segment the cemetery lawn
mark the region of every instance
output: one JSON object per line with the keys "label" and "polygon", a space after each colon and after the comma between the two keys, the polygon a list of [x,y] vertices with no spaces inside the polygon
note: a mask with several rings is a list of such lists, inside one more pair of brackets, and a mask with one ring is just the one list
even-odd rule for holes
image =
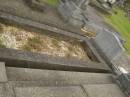
{"label": "cemetery lawn", "polygon": [[50,5],[52,6],[56,6],[58,4],[58,0],[38,0],[41,2],[45,2]]}
{"label": "cemetery lawn", "polygon": [[125,45],[126,50],[130,55],[130,22],[127,17],[125,17],[124,11],[120,10],[121,9],[116,9],[117,13],[118,14],[114,14],[113,12],[112,16],[106,16],[105,19],[107,23],[111,25],[119,32],[126,42]]}

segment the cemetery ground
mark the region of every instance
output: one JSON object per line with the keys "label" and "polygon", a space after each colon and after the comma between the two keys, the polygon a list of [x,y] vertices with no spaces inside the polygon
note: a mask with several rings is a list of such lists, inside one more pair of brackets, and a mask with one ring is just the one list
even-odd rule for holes
{"label": "cemetery ground", "polygon": [[71,57],[84,60],[88,59],[88,58],[80,43],[76,40],[64,38],[56,36],[46,35],[42,33],[35,32],[31,32],[20,28],[12,26],[10,26],[0,23],[0,47],[3,48],[10,48],[20,50],[27,51],[31,52],[44,54],[51,55],[55,57],[57,56],[62,57],[70,58]]}
{"label": "cemetery ground", "polygon": [[[129,55],[130,53],[130,43],[129,45],[130,41],[130,22],[126,16],[125,17],[125,12],[122,10],[118,8],[119,9],[115,9],[117,13],[116,14],[114,13],[110,16],[106,16],[105,18],[105,22],[109,24],[114,28],[117,30],[115,31],[118,31],[125,41],[125,46],[126,50],[128,53]],[[50,5],[56,6],[58,1],[59,0],[41,0],[39,1],[44,1],[48,3]]]}
{"label": "cemetery ground", "polygon": [[[123,12],[121,10],[117,10],[118,12],[117,14],[113,14],[113,15],[108,17],[108,16],[104,19],[106,20],[105,22],[107,22],[109,24],[113,26],[112,27],[111,27],[108,25],[106,25],[106,23],[104,25],[104,21],[105,20],[99,15],[97,14],[100,12],[95,11],[94,8],[90,7],[88,9],[87,16],[89,17],[89,21],[90,20],[96,24],[103,27],[103,28],[107,28],[106,27],[110,30],[112,30],[113,27],[120,33],[121,33],[121,34],[126,41],[125,46],[129,54],[130,54],[130,44],[129,46],[130,40],[130,32],[129,34],[130,30],[130,26],[129,28],[130,23],[126,17],[125,17]],[[55,6],[58,4],[58,0],[39,0],[39,1],[44,3],[45,1],[48,5]],[[29,11],[32,13],[30,17],[35,17],[35,18],[37,17],[33,15],[35,14],[32,14],[35,12],[31,12],[28,8],[28,12]],[[53,18],[53,17],[50,11],[49,15],[51,15],[48,17]],[[21,15],[20,11],[18,8],[17,10],[18,12],[19,10],[18,15]],[[55,18],[52,20],[58,21],[57,18]],[[28,13],[25,12],[24,13],[27,17]],[[39,17],[37,20],[40,21]],[[46,21],[48,19],[47,17]],[[22,6],[25,7],[27,6]],[[1,44],[1,40],[0,42]]]}
{"label": "cemetery ground", "polygon": [[125,41],[125,46],[126,50],[130,55],[130,22],[126,16],[125,17],[125,12],[122,10],[118,8],[117,10],[116,8],[116,13],[114,13],[110,16],[106,16],[105,18],[106,22],[112,26],[118,31]]}
{"label": "cemetery ground", "polygon": [[[106,38],[109,33],[107,33],[103,40],[101,35],[101,41],[99,41],[99,45],[102,41],[103,45],[99,50],[96,45],[97,43],[91,38],[86,38],[85,35],[80,33],[81,29],[77,30],[76,28],[73,32],[67,30],[69,25],[63,21],[62,20],[56,12],[56,0],[46,0],[47,6],[43,11],[44,12],[33,10],[24,0],[6,0],[8,3],[5,2],[5,0],[0,0],[0,4],[1,18],[4,20],[0,22],[0,46],[3,47],[0,51],[0,60],[6,63],[2,65],[5,68],[0,68],[2,72],[2,78],[0,74],[0,77],[3,79],[5,75],[5,79],[1,81],[0,92],[3,96],[12,95],[9,97],[20,96],[31,97],[32,93],[36,97],[38,96],[41,97],[44,95],[47,97],[51,96],[58,97],[89,97],[102,96],[107,97],[105,96],[125,97],[125,96],[120,89],[116,84],[111,70],[108,66],[107,55],[104,54],[102,47],[109,51],[112,48],[112,53],[109,54],[115,54],[112,47],[116,47],[110,43],[116,40],[111,37],[107,39]],[[95,24],[104,28],[106,27],[111,30],[112,28],[108,25],[104,23],[105,21],[103,17],[97,14],[95,9],[90,6],[88,9],[90,13],[86,13],[89,20]],[[42,3],[44,3],[44,0],[38,0]],[[102,31],[100,30],[96,29],[95,32]],[[116,64],[116,60],[115,59],[113,63]],[[110,47],[108,48],[104,47],[104,42],[106,47]],[[118,49],[114,49],[114,51],[118,51]],[[106,91],[103,94],[102,91],[104,90]],[[120,59],[118,63],[122,62]],[[49,5],[54,6],[52,7],[48,6]],[[74,28],[70,26],[71,28],[70,30]],[[8,66],[11,68],[13,69],[9,69]],[[124,56],[120,56],[124,58]],[[97,91],[94,93],[92,92]]]}
{"label": "cemetery ground", "polygon": [[58,0],[37,0],[40,2],[47,3],[48,5],[55,6],[58,4]]}
{"label": "cemetery ground", "polygon": [[[126,49],[126,50],[128,53],[129,55],[130,53],[130,44],[129,46],[130,40],[130,22],[126,16],[125,17],[125,12],[122,10],[118,8],[115,9],[117,13],[114,13],[110,16],[105,16],[105,22],[109,24],[110,24],[110,26],[116,30],[114,31],[118,31],[125,41],[125,45],[124,45]],[[43,1],[52,6],[56,6],[58,2],[58,0],[40,0],[38,1]],[[90,11],[92,11],[91,9]],[[111,30],[111,27],[110,28]]]}

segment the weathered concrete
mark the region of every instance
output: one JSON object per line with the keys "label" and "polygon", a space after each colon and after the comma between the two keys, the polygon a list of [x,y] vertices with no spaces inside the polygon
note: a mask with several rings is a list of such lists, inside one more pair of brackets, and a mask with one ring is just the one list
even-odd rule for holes
{"label": "weathered concrete", "polygon": [[54,35],[58,34],[63,36],[66,37],[66,36],[69,37],[77,39],[82,40],[85,38],[81,33],[81,35],[77,33],[70,32],[66,30],[63,30],[59,28],[53,27],[55,26],[50,26],[47,24],[46,24],[39,22],[35,21],[25,18],[24,18],[14,15],[4,12],[0,11],[0,21],[3,22],[7,23],[12,25],[13,24],[18,26],[19,24],[19,26],[25,28],[23,29],[27,28],[26,29],[34,31],[43,33],[43,31],[45,35],[46,33],[44,32],[50,33],[48,34]]}
{"label": "weathered concrete", "polygon": [[86,95],[80,87],[76,86],[69,86],[67,87],[23,87],[25,88],[21,87],[16,87],[15,89],[16,97],[33,97],[31,96],[36,97],[44,97],[42,96],[47,97],[87,97]]}
{"label": "weathered concrete", "polygon": [[0,97],[4,97],[5,96],[4,91],[4,85],[2,84],[0,84]]}
{"label": "weathered concrete", "polygon": [[[6,12],[8,12],[4,15],[3,12],[0,12],[1,19],[5,18],[4,19],[10,20],[14,22],[18,22],[19,20],[20,25],[25,26],[37,28],[37,27],[41,30],[48,30],[49,28],[49,31],[56,32],[61,35],[70,36],[77,39],[82,40],[86,39],[83,34],[81,34],[75,31],[81,30],[79,29],[75,29],[71,26],[68,28],[69,25],[67,24],[62,25],[62,23],[57,23],[58,19],[53,18],[53,14],[51,19],[55,21],[49,21],[50,17],[44,16],[43,14],[36,12],[32,11],[29,9],[23,4],[23,0],[7,0],[7,2],[4,1],[6,0],[0,0],[0,10]],[[102,65],[96,66],[101,63],[94,63],[92,62],[93,67],[89,64],[88,66],[88,62],[83,62],[73,59],[67,60],[69,59],[62,59],[52,58],[48,56],[37,55],[32,53],[26,52],[26,54],[21,51],[12,50],[6,49],[5,50],[1,49],[1,53],[0,54],[1,60],[3,60],[7,62],[7,66],[27,67],[32,68],[52,69],[56,70],[60,70],[81,71],[88,71],[105,72],[109,71],[107,66],[107,68],[103,69],[105,68],[103,67],[107,65]],[[72,74],[61,73],[61,71],[57,71],[61,74],[57,73],[48,71],[45,73],[43,73],[39,71],[34,73],[33,74],[34,71],[23,70],[23,71],[11,69],[8,68],[9,73],[8,76],[12,83],[19,84],[27,86],[31,85],[33,86],[33,82],[36,86],[38,85],[43,85],[43,83],[46,85],[58,85],[56,84],[63,85],[69,85],[74,84],[72,85],[92,83],[91,84],[97,83],[101,83],[101,81],[103,81],[102,83],[104,83],[108,81],[112,82],[112,79],[100,77],[98,75],[94,76],[90,75],[92,77],[88,78],[85,78],[89,76],[85,74],[82,74],[85,76],[81,77],[82,75],[74,73],[74,75],[76,76],[72,77],[73,72]],[[16,95],[22,97],[22,96],[26,97],[34,95],[34,97],[40,96],[38,97],[45,95],[41,93],[46,93],[47,96],[60,96],[64,97],[68,96],[70,97],[72,96],[83,97],[82,92],[80,96],[80,92],[81,90],[79,88],[75,90],[75,86],[74,89],[73,89],[69,87],[65,87],[67,89],[62,89],[63,87],[47,87],[45,90],[45,87],[16,87],[15,89]],[[125,97],[118,88],[105,86],[104,85],[99,87],[98,86],[92,86],[93,88],[90,87],[90,96],[92,93],[92,97],[94,97],[101,94],[103,95],[100,96],[106,97],[107,92],[109,94],[113,94],[111,97],[115,96],[120,97]],[[70,30],[73,32],[76,32],[77,34],[72,33],[55,28],[60,26],[58,25],[63,26],[60,28]],[[18,16],[22,16],[20,17],[29,18],[27,19],[19,18]],[[43,24],[39,23],[40,22],[44,23],[49,24],[47,25]],[[102,94],[102,92],[103,90],[107,91]],[[15,17],[12,15],[9,15],[12,14],[17,15]],[[56,26],[54,27],[47,26],[49,25]],[[99,58],[95,60],[99,62]],[[22,76],[25,72],[26,76]],[[38,22],[37,22],[31,21],[33,20],[38,21]],[[97,94],[96,95],[97,91],[98,89],[99,93]],[[87,64],[88,68],[85,68]],[[91,57],[94,59],[95,56]],[[40,17],[45,17],[41,19]],[[63,32],[61,34],[60,30],[61,31]],[[39,72],[40,72],[41,75],[39,75]],[[73,78],[74,79],[76,80],[74,82]],[[14,81],[14,80],[18,80],[19,81]],[[70,79],[71,80],[73,81],[71,83]],[[15,72],[13,71],[17,71],[17,73]],[[98,88],[102,88],[101,90]],[[27,20],[30,19],[33,19],[31,20]],[[41,21],[38,20],[40,19]],[[27,25],[30,24],[32,25]],[[10,73],[13,72],[12,74]],[[58,79],[61,78],[60,80]],[[49,80],[44,80],[47,79]],[[74,95],[73,93],[74,90]]]}
{"label": "weathered concrete", "polygon": [[33,97],[31,96],[36,97],[44,97],[42,96],[49,97],[126,97],[120,89],[116,84],[96,84],[79,85],[71,86],[73,85],[61,86],[17,86],[19,85],[15,86],[13,86],[10,81],[9,83],[5,84],[0,84],[0,97]]}
{"label": "weathered concrete", "polygon": [[100,63],[102,63],[106,64],[106,62],[104,61],[100,55],[100,53],[99,55],[97,49],[93,46],[90,40],[85,39],[81,44],[82,44],[84,51],[87,51],[87,54],[89,58],[93,61]]}
{"label": "weathered concrete", "polygon": [[32,53],[30,52],[21,51],[10,49],[0,48],[0,59],[1,61],[5,61],[6,62],[6,66],[20,67],[35,68],[43,69],[58,70],[72,71],[89,72],[110,72],[110,70],[106,64],[93,62],[91,61],[83,61],[75,59],[72,58],[72,59],[63,58],[59,57],[54,57],[43,54]]}
{"label": "weathered concrete", "polygon": [[[88,48],[90,52],[94,53],[96,59],[97,56],[97,60],[104,63],[102,59],[96,51],[89,41],[90,40],[85,37],[84,36],[69,32],[59,29],[58,29],[54,27],[53,27],[43,24],[33,21],[26,19],[11,15],[6,13],[0,12],[0,19],[1,17],[3,21],[4,18],[4,22],[10,23],[12,26],[12,22],[14,25],[15,23],[21,26],[25,29],[25,28],[29,30],[31,29],[33,31],[40,32],[52,36],[50,35],[54,36],[67,38],[71,38],[79,40],[86,49],[86,46],[88,51]],[[90,57],[92,57],[91,55]]]}
{"label": "weathered concrete", "polygon": [[125,52],[123,53],[119,56],[115,58],[115,59],[111,61],[112,63],[118,65],[116,66],[123,67],[126,71],[130,72],[130,56]]}
{"label": "weathered concrete", "polygon": [[0,97],[14,97],[13,89],[8,83],[6,84],[0,84]]}
{"label": "weathered concrete", "polygon": [[57,35],[59,36],[57,37],[63,37],[76,39],[80,41],[82,42],[80,43],[84,43],[82,44],[90,48],[89,50],[91,50],[98,59],[98,61],[103,62],[102,58],[101,58],[94,48],[89,41],[89,39],[88,39],[84,36],[70,32],[66,31],[53,27],[43,24],[42,24],[38,22],[22,18],[9,14],[1,12],[0,13],[0,18],[2,18],[1,20],[3,21],[4,19],[4,22],[10,23],[12,26],[12,23],[16,25],[16,24],[20,26],[20,27],[22,26],[25,30],[25,28],[29,30],[31,29],[33,31],[40,32],[49,35],[54,35],[52,36]]}
{"label": "weathered concrete", "polygon": [[8,81],[7,78],[5,66],[5,63],[1,62],[0,63],[0,82],[7,82]]}
{"label": "weathered concrete", "polygon": [[72,26],[67,23],[66,23],[60,18],[58,13],[56,9],[52,8],[51,10],[47,10],[46,13],[35,11],[30,9],[30,7],[25,4],[24,1],[25,0],[6,0],[6,3],[5,0],[0,0],[1,4],[0,2],[0,11],[2,11],[18,16],[32,20],[43,23],[49,25],[59,28],[61,28],[61,29],[76,33],[81,34],[79,35],[84,35],[80,29],[80,28]]}
{"label": "weathered concrete", "polygon": [[66,1],[68,0],[63,0],[65,1],[60,1],[58,8],[59,14],[62,16],[63,20],[64,20],[71,24],[76,26],[81,27],[83,26],[85,22],[84,23],[85,18],[84,18],[82,9],[81,8],[80,9],[81,5],[85,4],[86,0],[80,0],[80,2],[75,0],[76,1],[70,0]]}
{"label": "weathered concrete", "polygon": [[123,53],[124,49],[120,41],[116,35],[112,32],[110,32],[106,30],[105,29],[103,33],[103,31],[99,33],[98,34],[93,40],[95,42],[96,46],[97,47],[102,51],[109,61],[111,61],[118,56]]}
{"label": "weathered concrete", "polygon": [[28,6],[34,10],[44,12],[46,8],[46,4],[41,3],[43,4],[40,3],[36,0],[24,0],[25,2],[25,4],[26,2]]}
{"label": "weathered concrete", "polygon": [[97,38],[92,39],[93,42],[98,51],[102,57],[106,57],[104,59],[107,61],[111,62],[113,59],[121,55],[124,51],[124,49],[120,41],[116,35],[115,36],[114,32],[106,31],[108,30],[103,30],[102,32],[98,33],[99,34],[95,37]]}
{"label": "weathered concrete", "polygon": [[[29,83],[34,83],[38,85],[40,84],[41,85],[49,85],[47,86],[54,85],[72,85],[89,84],[107,84],[114,83],[114,81],[111,74],[107,74],[93,73],[74,72],[62,71],[45,70],[35,69],[19,68],[9,67],[5,68],[7,69],[7,73],[9,81],[24,81],[20,83],[31,85]],[[31,84],[33,85],[35,84]]]}
{"label": "weathered concrete", "polygon": [[126,97],[121,90],[116,84],[98,84],[100,85],[97,84],[95,85],[85,85],[83,86],[88,94],[89,97]]}

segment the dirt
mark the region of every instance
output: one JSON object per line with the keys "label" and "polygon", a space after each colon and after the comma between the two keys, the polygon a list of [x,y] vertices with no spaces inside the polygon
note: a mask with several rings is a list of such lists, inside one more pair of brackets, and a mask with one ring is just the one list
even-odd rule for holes
{"label": "dirt", "polygon": [[0,43],[2,47],[11,48],[21,50],[30,51],[32,52],[46,54],[54,56],[66,57],[68,58],[72,57],[85,60],[90,58],[87,57],[87,56],[80,43],[76,41],[71,39],[66,41],[66,40],[59,37],[51,37],[40,33],[34,32],[30,32],[23,29],[12,26],[8,26],[3,24],[0,24],[0,38],[1,42]]}

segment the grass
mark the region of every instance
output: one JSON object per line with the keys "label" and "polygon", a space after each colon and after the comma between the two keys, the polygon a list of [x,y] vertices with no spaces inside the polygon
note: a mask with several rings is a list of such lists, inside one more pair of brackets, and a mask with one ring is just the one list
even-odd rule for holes
{"label": "grass", "polygon": [[40,2],[44,2],[52,6],[56,6],[58,4],[58,0],[39,0]]}
{"label": "grass", "polygon": [[37,36],[33,38],[29,38],[27,44],[22,47],[23,50],[31,51],[35,49],[36,50],[41,50],[41,46],[42,42],[38,36]]}
{"label": "grass", "polygon": [[106,16],[105,18],[106,22],[113,26],[121,35],[125,40],[126,41],[125,46],[126,49],[129,54],[130,54],[130,22],[126,16],[125,18],[124,11],[120,9],[116,9],[117,13],[118,14],[113,13],[112,16]]}

